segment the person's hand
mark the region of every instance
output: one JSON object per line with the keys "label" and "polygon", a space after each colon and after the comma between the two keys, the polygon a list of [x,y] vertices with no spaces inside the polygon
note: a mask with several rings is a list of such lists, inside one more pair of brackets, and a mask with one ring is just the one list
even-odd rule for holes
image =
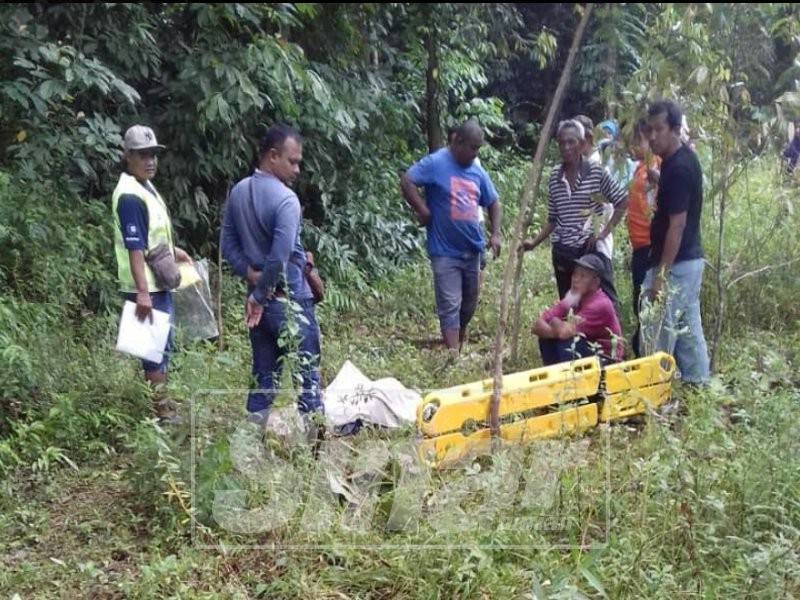
{"label": "person's hand", "polygon": [[189,254],[181,248],[175,247],[175,257],[177,262],[181,262],[188,263],[191,265],[193,264],[193,260]]}
{"label": "person's hand", "polygon": [[565,295],[563,300],[569,308],[575,307],[580,301],[582,296],[580,292],[571,288]]}
{"label": "person's hand", "polygon": [[426,207],[422,207],[420,211],[417,214],[420,225],[426,226],[430,223],[431,219],[431,214],[430,210]]}
{"label": "person's hand", "polygon": [[653,168],[649,168],[647,172],[647,179],[649,183],[653,186],[657,186],[660,181],[660,170]]}
{"label": "person's hand", "polygon": [[521,253],[534,250],[536,246],[532,238],[527,238],[521,242],[518,248],[518,252]]}
{"label": "person's hand", "polygon": [[663,287],[663,278],[659,275],[655,275],[652,286],[647,290],[646,295],[647,300],[651,303],[655,303],[658,299],[660,294]]}
{"label": "person's hand", "polygon": [[495,259],[499,257],[501,253],[501,244],[502,246],[501,236],[498,234],[492,234],[490,241],[490,245]]}
{"label": "person's hand", "polygon": [[150,323],[153,324],[153,317],[152,310],[153,310],[151,297],[148,291],[141,291],[136,293],[136,304],[135,315],[140,322],[144,322],[148,317]]}
{"label": "person's hand", "polygon": [[251,294],[246,301],[246,325],[251,329],[257,326],[259,323],[263,314],[264,307],[256,301]]}
{"label": "person's hand", "polygon": [[313,270],[315,267],[315,261],[313,253],[310,251],[306,251],[306,270],[307,272]]}
{"label": "person's hand", "polygon": [[247,274],[247,280],[251,285],[255,287],[258,283],[260,279],[262,272],[259,270],[254,269],[248,265]]}

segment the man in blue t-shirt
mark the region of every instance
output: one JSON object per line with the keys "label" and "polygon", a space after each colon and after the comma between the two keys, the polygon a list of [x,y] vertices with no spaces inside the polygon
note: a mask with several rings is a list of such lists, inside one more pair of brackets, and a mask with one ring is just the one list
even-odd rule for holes
{"label": "man in blue t-shirt", "polygon": [[[485,245],[478,216],[482,208],[488,209],[492,232],[489,244],[495,257],[499,256],[501,247],[501,208],[496,189],[485,170],[475,162],[484,139],[483,131],[477,121],[469,120],[456,129],[449,146],[427,156],[412,166],[401,178],[400,184],[404,197],[415,212],[421,224],[427,227],[427,249],[432,265],[436,303],[443,339],[448,349],[457,354],[466,338],[467,326],[474,313],[477,303],[479,285],[480,257]],[[419,195],[418,186],[425,190],[425,200]]]}

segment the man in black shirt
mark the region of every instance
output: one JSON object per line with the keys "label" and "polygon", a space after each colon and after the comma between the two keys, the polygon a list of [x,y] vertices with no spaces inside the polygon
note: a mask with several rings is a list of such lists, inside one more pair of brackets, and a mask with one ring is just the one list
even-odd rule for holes
{"label": "man in black shirt", "polygon": [[643,325],[643,339],[651,351],[662,350],[673,354],[684,381],[698,384],[707,383],[709,376],[709,363],[707,347],[702,328],[699,300],[704,264],[700,227],[700,219],[702,208],[702,174],[700,164],[694,152],[682,143],[680,137],[682,118],[681,110],[673,101],[661,101],[651,105],[648,112],[649,140],[652,151],[662,158],[662,162],[656,212],[651,225],[651,248],[649,258],[650,266],[643,287],[647,292],[646,297],[652,302],[661,296],[665,303],[664,320],[657,324]]}

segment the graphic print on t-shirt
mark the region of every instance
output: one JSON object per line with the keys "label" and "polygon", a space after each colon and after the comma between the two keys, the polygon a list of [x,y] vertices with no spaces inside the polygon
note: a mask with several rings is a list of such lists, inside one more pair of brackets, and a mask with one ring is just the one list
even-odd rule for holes
{"label": "graphic print on t-shirt", "polygon": [[450,216],[453,221],[467,221],[476,222],[478,217],[478,206],[479,190],[477,184],[469,180],[454,176],[450,177]]}

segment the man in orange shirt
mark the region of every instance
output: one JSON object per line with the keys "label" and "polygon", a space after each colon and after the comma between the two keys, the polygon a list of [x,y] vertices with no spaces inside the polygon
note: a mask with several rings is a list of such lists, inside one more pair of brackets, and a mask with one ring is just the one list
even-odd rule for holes
{"label": "man in orange shirt", "polygon": [[659,175],[660,159],[651,152],[647,138],[647,121],[641,118],[635,126],[631,147],[631,153],[637,162],[635,171],[630,185],[627,224],[633,253],[631,266],[633,289],[633,308],[638,323],[632,341],[632,345],[637,358],[640,354],[639,299],[644,278],[649,267],[648,258],[650,247],[650,226],[655,207],[656,189]]}

